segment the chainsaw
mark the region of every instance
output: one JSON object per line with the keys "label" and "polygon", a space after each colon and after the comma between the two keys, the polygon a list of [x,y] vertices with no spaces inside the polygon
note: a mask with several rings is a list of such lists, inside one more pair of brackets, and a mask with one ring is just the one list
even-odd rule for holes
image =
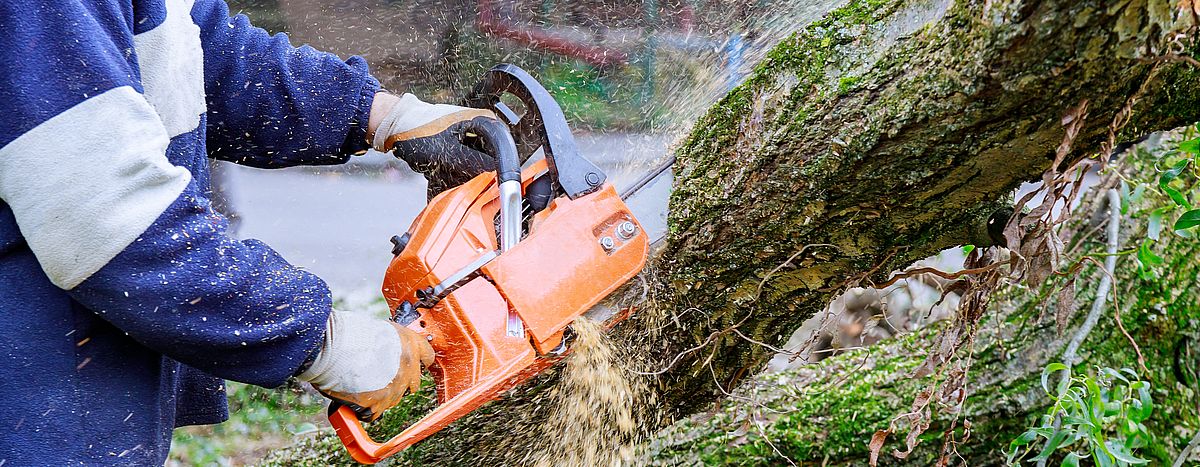
{"label": "chainsaw", "polygon": [[[376,463],[428,437],[560,360],[569,348],[571,324],[641,271],[651,242],[650,236],[600,168],[579,154],[561,108],[533,76],[510,64],[492,68],[464,101],[465,106],[492,109],[501,120],[472,128],[482,149],[497,159],[497,169],[434,196],[403,236],[393,237],[393,256],[381,288],[395,321],[425,336],[437,354],[430,370],[435,382],[439,406],[386,442],[372,440],[351,408],[331,403],[328,419],[351,456],[360,463]],[[629,316],[629,310],[603,314],[608,327]],[[634,191],[649,183],[648,178],[634,184]],[[532,158],[539,149],[544,158]]]}

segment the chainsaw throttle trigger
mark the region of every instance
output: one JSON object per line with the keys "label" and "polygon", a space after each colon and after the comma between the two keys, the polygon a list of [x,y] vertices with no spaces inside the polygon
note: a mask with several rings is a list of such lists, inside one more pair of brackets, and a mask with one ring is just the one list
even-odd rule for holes
{"label": "chainsaw throttle trigger", "polygon": [[404,301],[395,311],[393,318],[394,321],[403,326],[407,326],[417,320],[420,316],[420,314],[413,303],[409,301]]}

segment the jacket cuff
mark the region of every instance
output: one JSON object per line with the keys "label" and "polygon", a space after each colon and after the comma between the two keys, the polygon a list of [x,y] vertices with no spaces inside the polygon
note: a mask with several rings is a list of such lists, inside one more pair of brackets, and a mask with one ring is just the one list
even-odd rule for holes
{"label": "jacket cuff", "polygon": [[[382,88],[378,80],[368,73],[362,73],[363,81],[356,99],[356,112],[349,125],[347,135],[341,148],[341,153],[353,155],[361,154],[368,150],[371,146],[366,139],[371,107],[375,96]],[[350,61],[364,61],[365,69],[365,61],[360,57],[352,57]]]}

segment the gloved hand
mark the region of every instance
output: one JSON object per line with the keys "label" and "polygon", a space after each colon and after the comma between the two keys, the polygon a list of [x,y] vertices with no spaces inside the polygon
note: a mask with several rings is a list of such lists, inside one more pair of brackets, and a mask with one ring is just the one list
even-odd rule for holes
{"label": "gloved hand", "polygon": [[390,321],[359,313],[335,311],[330,314],[325,334],[325,341],[318,355],[308,369],[298,375],[298,379],[310,382],[321,393],[352,408],[362,421],[374,421],[386,410],[399,402],[402,397],[419,389],[422,366],[428,367],[434,360],[434,352],[430,345],[417,333]]}
{"label": "gloved hand", "polygon": [[[372,146],[377,150],[383,152],[393,151],[395,156],[407,162],[412,169],[425,175],[429,183],[430,196],[463,183],[485,171],[496,170],[495,158],[468,146],[473,136],[467,127],[473,119],[497,119],[493,111],[442,104],[430,104],[422,101],[413,95],[405,93],[401,98],[386,94],[378,94],[372,109],[372,115],[382,115],[376,124],[371,124]],[[376,109],[375,106],[389,106],[390,110]]]}

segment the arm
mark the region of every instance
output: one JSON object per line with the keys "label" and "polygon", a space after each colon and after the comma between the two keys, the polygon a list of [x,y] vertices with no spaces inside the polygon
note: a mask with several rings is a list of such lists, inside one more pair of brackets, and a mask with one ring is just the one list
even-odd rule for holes
{"label": "arm", "polygon": [[223,0],[197,0],[191,15],[200,28],[204,54],[204,77],[208,108],[208,142],[210,156],[240,164],[266,168],[343,163],[352,155],[367,150],[366,128],[374,95],[379,91],[379,83],[368,74],[366,62],[359,56],[343,61],[334,55],[303,46],[293,48],[285,34],[271,35],[251,25],[243,14],[231,17]]}
{"label": "arm", "polygon": [[[198,0],[191,14],[200,27],[205,55],[204,73],[208,107],[208,139],[210,156],[236,163],[264,168],[341,163],[372,146],[386,153],[405,137],[395,137],[430,124],[438,128],[421,141],[403,141],[398,155],[416,169],[429,176],[432,193],[461,183],[480,172],[495,167],[490,157],[462,145],[453,125],[483,115],[493,118],[490,112],[472,111],[453,106],[426,104],[410,94],[402,97],[380,92],[379,83],[368,74],[365,60],[355,56],[344,62],[335,56],[306,47],[292,47],[285,34],[268,35],[264,30],[252,26],[244,15],[231,17],[223,0]],[[375,130],[382,124],[385,128],[379,136]]]}
{"label": "arm", "polygon": [[321,345],[330,309],[330,294],[321,280],[286,263],[276,252],[256,241],[237,242],[226,236],[226,221],[214,211],[188,170],[168,162],[168,130],[142,90],[151,70],[139,70],[129,64],[127,52],[138,49],[130,23],[118,2],[12,2],[0,2],[0,23],[8,33],[0,35],[0,50],[13,55],[0,63],[0,158],[0,198],[10,206],[23,236],[49,278],[83,305],[148,347],[213,375],[265,386],[277,385],[298,371]]}

